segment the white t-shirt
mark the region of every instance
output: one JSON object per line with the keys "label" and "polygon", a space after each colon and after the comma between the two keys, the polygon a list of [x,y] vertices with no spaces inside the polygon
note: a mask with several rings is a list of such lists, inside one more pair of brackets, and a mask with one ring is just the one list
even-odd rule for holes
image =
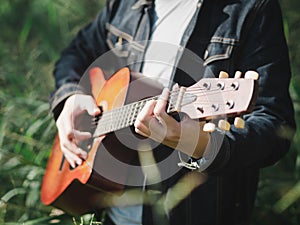
{"label": "white t-shirt", "polygon": [[182,37],[197,8],[198,0],[155,0],[155,6],[156,20],[152,32],[151,40],[148,45],[146,50],[142,72],[145,76],[154,77],[165,86],[167,86],[171,77],[172,72],[174,68],[175,60],[179,50]]}

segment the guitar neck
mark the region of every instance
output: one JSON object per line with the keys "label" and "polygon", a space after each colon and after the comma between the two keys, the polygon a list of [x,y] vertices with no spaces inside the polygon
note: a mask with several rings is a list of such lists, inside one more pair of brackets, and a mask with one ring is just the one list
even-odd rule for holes
{"label": "guitar neck", "polygon": [[[150,98],[145,99],[113,109],[109,111],[103,112],[97,124],[96,129],[94,133],[94,137],[97,137],[115,131],[131,126],[135,123],[137,116],[141,111],[147,102],[151,100],[157,100],[159,96],[155,96]],[[170,114],[177,111],[176,109],[175,102],[177,101],[179,92],[178,91],[174,91],[170,93],[168,101],[167,113]]]}
{"label": "guitar neck", "polygon": [[[191,119],[208,120],[219,117],[240,115],[251,111],[255,102],[257,86],[257,82],[252,79],[239,79],[232,78],[214,79],[206,78],[187,88],[183,87],[175,91],[171,91],[168,101],[167,112],[169,114],[176,112],[182,112],[187,114]],[[114,131],[131,126],[134,124],[138,115],[147,102],[151,100],[157,100],[159,96],[155,96],[150,98],[145,99],[113,109],[109,111],[104,111],[98,120],[96,129],[93,136],[96,137],[107,134]]]}
{"label": "guitar neck", "polygon": [[94,137],[97,137],[124,128],[128,127],[134,124],[135,120],[136,120],[137,116],[142,109],[146,103],[148,101],[152,99],[157,99],[157,97],[152,97],[154,98],[151,98],[132,103],[112,110],[111,111],[103,112],[97,125],[96,129],[94,133]]}

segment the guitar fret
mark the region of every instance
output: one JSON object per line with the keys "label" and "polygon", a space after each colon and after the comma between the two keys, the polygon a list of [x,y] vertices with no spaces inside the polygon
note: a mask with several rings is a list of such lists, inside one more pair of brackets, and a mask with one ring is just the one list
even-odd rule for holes
{"label": "guitar fret", "polygon": [[131,111],[130,122],[131,125],[134,124],[136,116],[135,117],[136,108],[136,104],[132,105]]}
{"label": "guitar fret", "polygon": [[115,130],[116,129],[120,126],[120,121],[121,117],[116,116],[121,113],[118,112],[121,112],[119,111],[123,109],[121,108],[117,108],[119,109],[114,110],[112,118],[113,122],[112,122],[114,125],[113,129],[111,131]]}
{"label": "guitar fret", "polygon": [[[117,128],[121,127],[122,125],[122,117],[118,116],[117,119]],[[120,108],[116,110],[116,114],[118,115],[119,113],[119,116],[122,112],[121,113],[122,109],[123,108]]]}
{"label": "guitar fret", "polygon": [[127,109],[126,110],[126,121],[125,125],[126,127],[130,126],[130,120],[131,112],[132,108],[131,110],[132,106],[133,105],[128,105]]}
{"label": "guitar fret", "polygon": [[[133,125],[139,113],[145,105],[147,101],[151,100],[152,99],[157,99],[157,97],[154,97],[149,99],[143,100],[120,107],[107,112],[104,112],[101,118],[96,130],[95,135],[99,135],[104,134],[124,128]],[[167,112],[169,113],[174,111],[175,110],[174,103],[175,102],[177,98],[173,96],[169,99],[170,103],[168,106]]]}
{"label": "guitar fret", "polygon": [[126,105],[122,107],[114,109],[110,111],[106,112],[103,113],[101,118],[98,124],[95,132],[95,136],[101,135],[127,127],[133,125],[137,117],[137,116],[144,106],[146,104],[147,100],[143,100],[130,104]]}
{"label": "guitar fret", "polygon": [[128,112],[129,115],[127,120],[128,126],[129,126],[133,124],[132,117],[132,113],[134,105],[130,105]]}
{"label": "guitar fret", "polygon": [[123,108],[119,108],[117,111],[117,115],[120,115],[117,117],[119,122],[119,127],[122,127],[123,120],[122,119]]}
{"label": "guitar fret", "polygon": [[125,110],[129,107],[128,106],[124,106],[126,107],[123,107],[122,114],[122,128],[126,127],[126,122],[127,118],[128,110]]}

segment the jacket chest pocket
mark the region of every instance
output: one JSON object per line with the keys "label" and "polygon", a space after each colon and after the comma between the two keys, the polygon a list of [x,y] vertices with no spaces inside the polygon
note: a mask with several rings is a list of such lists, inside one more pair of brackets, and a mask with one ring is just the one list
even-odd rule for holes
{"label": "jacket chest pocket", "polygon": [[130,43],[131,43],[133,39],[132,36],[120,30],[114,26],[110,24],[106,24],[107,31],[108,29],[106,42],[110,50],[118,57],[127,58],[129,54]]}
{"label": "jacket chest pocket", "polygon": [[213,37],[207,47],[206,51],[205,51],[203,59],[204,59],[204,65],[208,67],[212,71],[215,76],[218,76],[218,74],[221,70],[227,72],[231,74],[232,73],[233,65],[233,55],[236,44],[237,41],[235,39],[223,38],[219,38]]}

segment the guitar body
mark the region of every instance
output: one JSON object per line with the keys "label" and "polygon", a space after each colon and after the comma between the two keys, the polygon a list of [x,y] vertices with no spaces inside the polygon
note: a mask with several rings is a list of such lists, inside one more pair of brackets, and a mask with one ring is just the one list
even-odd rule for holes
{"label": "guitar body", "polygon": [[[122,194],[128,175],[128,170],[132,161],[136,155],[135,150],[125,146],[119,137],[130,138],[125,135],[132,133],[129,127],[121,130],[97,137],[92,140],[90,149],[86,146],[88,153],[88,158],[83,164],[72,169],[69,164],[65,159],[60,148],[59,136],[57,136],[54,142],[51,153],[48,161],[41,188],[41,201],[47,205],[52,205],[63,210],[68,213],[74,215],[81,215],[105,207],[103,199],[107,194]],[[98,106],[100,106],[103,112],[109,111],[128,103],[161,93],[161,87],[138,76],[131,76],[127,68],[121,69],[106,81],[103,72],[98,68],[92,68],[89,72],[92,94]]]}

